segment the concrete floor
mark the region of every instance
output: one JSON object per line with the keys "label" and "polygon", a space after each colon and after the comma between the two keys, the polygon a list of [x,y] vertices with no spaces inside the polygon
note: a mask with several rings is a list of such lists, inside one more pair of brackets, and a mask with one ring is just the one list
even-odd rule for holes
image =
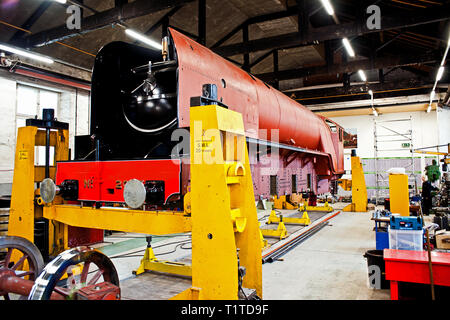
{"label": "concrete floor", "polygon": [[[370,220],[371,213],[342,213],[330,220],[330,224],[295,248],[283,257],[284,261],[278,261],[271,264],[263,264],[263,299],[276,300],[382,300],[390,298],[389,290],[373,290],[368,287],[367,263],[363,255],[368,250],[375,248],[374,222]],[[186,279],[148,273],[140,275],[136,277],[130,272],[138,267],[145,248],[145,240],[142,235],[117,234],[104,240],[115,243],[98,247],[112,258],[118,272],[122,290],[122,298],[128,300],[140,300],[167,299],[182,291],[190,286],[190,280]],[[183,249],[178,248],[175,252],[158,257],[170,261],[189,261],[191,253],[188,235],[171,238],[154,238],[153,246],[156,254],[170,252],[180,243],[170,244],[175,242],[184,241]],[[295,232],[302,228],[288,227],[289,232]],[[268,213],[260,210],[259,217],[264,217]],[[315,214],[314,219],[320,218],[324,214]],[[338,203],[335,208],[340,208]],[[289,211],[284,214],[289,215]]]}
{"label": "concrete floor", "polygon": [[330,221],[329,225],[285,255],[282,261],[263,265],[263,298],[270,300],[377,300],[391,299],[389,290],[371,290],[368,285],[367,262],[363,256],[366,251],[375,247],[374,223],[370,219],[372,213],[352,213],[342,212]]}

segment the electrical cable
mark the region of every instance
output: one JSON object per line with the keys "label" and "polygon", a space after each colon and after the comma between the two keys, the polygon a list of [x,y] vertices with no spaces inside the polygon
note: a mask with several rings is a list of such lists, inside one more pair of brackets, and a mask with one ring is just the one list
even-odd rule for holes
{"label": "electrical cable", "polygon": [[[189,240],[185,240],[167,243],[166,244],[162,244],[158,246],[152,247],[154,249],[160,248],[165,246],[172,245],[176,244],[175,251],[173,251],[165,253],[160,253],[156,254],[155,252],[155,255],[164,255],[170,253],[175,252],[179,245],[187,244],[191,242],[190,238]],[[121,254],[116,256],[108,257],[111,259],[118,258],[137,257],[143,257],[140,255],[134,255],[134,254],[145,251],[147,248],[143,249],[142,249],[131,252],[125,254]],[[186,249],[188,248],[183,248]]]}
{"label": "electrical cable", "polygon": [[[191,237],[191,235],[189,234],[176,234],[172,235],[152,235],[153,238],[167,238],[186,237]],[[145,236],[123,236],[119,235],[117,236],[111,235],[107,237],[109,238],[113,238],[128,239],[144,239],[147,237]],[[125,235],[128,233],[124,232],[122,232],[120,233]]]}
{"label": "electrical cable", "polygon": [[[187,250],[192,248],[183,248],[183,246],[184,244],[188,244],[190,242],[185,242],[187,243],[184,243],[176,245],[173,250],[161,253],[155,253],[155,256],[160,256],[170,254],[176,252],[178,248],[185,249]],[[142,255],[131,255],[125,254],[121,256],[110,257],[112,258],[110,259],[117,258],[123,258],[138,257],[142,257]]]}

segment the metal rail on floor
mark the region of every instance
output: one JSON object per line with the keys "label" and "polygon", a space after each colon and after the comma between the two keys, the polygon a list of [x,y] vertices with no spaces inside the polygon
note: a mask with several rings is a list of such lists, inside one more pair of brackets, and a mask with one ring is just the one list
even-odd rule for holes
{"label": "metal rail on floor", "polygon": [[300,244],[311,236],[319,231],[328,224],[328,220],[329,220],[338,215],[342,211],[338,211],[338,212],[327,218],[311,228],[289,241],[280,247],[262,256],[262,263],[271,263],[278,260],[280,258],[294,248]]}

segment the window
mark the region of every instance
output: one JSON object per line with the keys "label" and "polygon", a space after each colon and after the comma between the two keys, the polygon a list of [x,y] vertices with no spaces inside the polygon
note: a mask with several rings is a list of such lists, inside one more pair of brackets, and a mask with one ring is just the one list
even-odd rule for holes
{"label": "window", "polygon": [[292,191],[293,195],[295,193],[297,193],[297,175],[292,175]]}
{"label": "window", "polygon": [[[26,125],[26,119],[38,117],[38,118],[42,118],[42,113],[43,109],[54,109],[54,116],[57,117],[60,98],[60,93],[35,87],[18,84],[17,89],[17,98],[16,121],[16,137],[17,135],[17,129]],[[41,146],[35,148],[35,165],[45,165],[45,147]],[[53,165],[54,152],[54,148],[50,147],[50,165]]]}
{"label": "window", "polygon": [[271,175],[270,178],[270,195],[278,195],[277,184],[277,176],[275,175]]}
{"label": "window", "polygon": [[325,120],[325,121],[329,127],[332,133],[333,132],[337,132],[337,128],[336,124],[328,120]]}

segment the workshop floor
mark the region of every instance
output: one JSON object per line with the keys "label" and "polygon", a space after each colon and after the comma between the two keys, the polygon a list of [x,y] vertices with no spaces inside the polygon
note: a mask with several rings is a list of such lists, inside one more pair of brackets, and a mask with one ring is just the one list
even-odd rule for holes
{"label": "workshop floor", "polygon": [[374,223],[370,219],[372,213],[354,213],[342,212],[330,221],[329,225],[288,253],[283,257],[284,261],[263,265],[263,287],[264,299],[275,300],[377,300],[390,299],[390,290],[371,290],[368,285],[367,262],[363,256],[366,251],[375,247],[375,236],[372,230]]}
{"label": "workshop floor", "polygon": [[[263,265],[263,299],[278,300],[350,300],[365,299],[372,300],[389,299],[389,290],[373,290],[368,287],[367,262],[363,255],[367,250],[374,249],[375,243],[371,213],[341,213],[330,221],[329,225],[324,228],[288,253],[282,258],[285,260]],[[167,299],[182,291],[190,286],[190,280],[149,273],[142,274],[136,277],[131,272],[138,267],[146,246],[146,242],[142,235],[115,233],[104,240],[112,243],[98,244],[99,249],[112,258],[121,279],[122,298],[128,300],[142,300]],[[164,253],[157,258],[172,261],[189,262],[191,253],[188,234],[174,237],[154,237],[152,245],[157,256]],[[258,215],[260,219],[266,216],[271,211],[259,211]],[[310,214],[312,220],[318,219],[325,214]],[[299,229],[287,228],[290,233]],[[287,216],[292,212],[284,212]],[[338,203],[336,209],[340,208]]]}

